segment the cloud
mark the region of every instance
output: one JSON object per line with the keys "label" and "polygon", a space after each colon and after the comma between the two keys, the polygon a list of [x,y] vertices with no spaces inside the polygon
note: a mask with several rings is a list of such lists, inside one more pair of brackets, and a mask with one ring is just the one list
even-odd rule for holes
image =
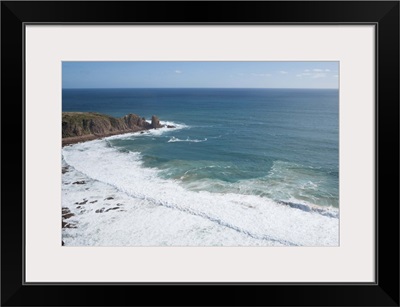
{"label": "cloud", "polygon": [[338,78],[338,77],[337,73],[336,75],[331,76],[333,77],[336,78]]}
{"label": "cloud", "polygon": [[330,69],[325,69],[325,72],[330,72]]}
{"label": "cloud", "polygon": [[301,73],[296,75],[296,77],[300,77],[317,78],[322,78],[327,76],[327,72],[326,74],[323,70],[312,69],[314,70],[312,72],[308,72],[311,70],[305,70],[305,72]]}
{"label": "cloud", "polygon": [[273,75],[266,73],[265,73],[251,73],[252,76],[263,77],[269,77]]}
{"label": "cloud", "polygon": [[181,74],[184,72],[180,70],[175,70],[175,73],[177,74]]}
{"label": "cloud", "polygon": [[288,74],[288,72],[286,71],[282,71],[284,70],[278,72],[281,74]]}
{"label": "cloud", "polygon": [[325,70],[321,69],[313,69],[313,72],[322,72]]}
{"label": "cloud", "polygon": [[326,73],[314,73],[316,74],[312,74],[311,78],[322,78],[326,77]]}

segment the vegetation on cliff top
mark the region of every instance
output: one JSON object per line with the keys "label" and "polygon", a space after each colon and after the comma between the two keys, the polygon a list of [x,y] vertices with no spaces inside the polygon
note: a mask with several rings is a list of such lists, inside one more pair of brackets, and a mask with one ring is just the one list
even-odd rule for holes
{"label": "vegetation on cliff top", "polygon": [[91,112],[62,112],[62,138],[68,138],[88,136],[104,137],[117,134],[157,128],[161,128],[162,126],[156,116],[152,116],[152,122],[148,123],[144,118],[134,114],[129,114],[122,117],[118,118],[103,114]]}

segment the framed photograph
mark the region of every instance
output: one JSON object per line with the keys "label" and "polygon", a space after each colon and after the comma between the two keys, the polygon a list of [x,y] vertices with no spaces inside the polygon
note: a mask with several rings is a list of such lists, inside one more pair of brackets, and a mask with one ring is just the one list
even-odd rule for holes
{"label": "framed photograph", "polygon": [[332,2],[328,1],[186,2],[57,2],[21,2],[5,1],[1,3],[2,47],[2,115],[1,304],[5,306],[239,305],[310,306],[399,306],[399,1]]}

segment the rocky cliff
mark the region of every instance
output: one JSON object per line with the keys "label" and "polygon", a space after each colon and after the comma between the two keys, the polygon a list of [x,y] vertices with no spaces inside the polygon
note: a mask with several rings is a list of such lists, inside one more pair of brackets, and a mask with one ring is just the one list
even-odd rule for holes
{"label": "rocky cliff", "polygon": [[143,130],[154,129],[164,127],[160,123],[158,117],[153,115],[151,123],[148,123],[144,118],[134,114],[129,114],[122,117],[118,118],[103,114],[88,112],[62,112],[62,143],[65,145],[83,141],[91,140],[103,137],[130,132],[135,132]]}

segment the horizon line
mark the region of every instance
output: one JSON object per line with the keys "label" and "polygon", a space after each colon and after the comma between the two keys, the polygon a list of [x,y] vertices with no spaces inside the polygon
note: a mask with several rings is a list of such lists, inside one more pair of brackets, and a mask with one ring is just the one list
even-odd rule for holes
{"label": "horizon line", "polygon": [[271,88],[261,87],[225,87],[86,87],[88,88],[82,87],[65,87],[67,88],[62,88],[62,90],[67,89],[322,89],[339,89],[339,87],[315,88],[311,88],[282,87]]}

